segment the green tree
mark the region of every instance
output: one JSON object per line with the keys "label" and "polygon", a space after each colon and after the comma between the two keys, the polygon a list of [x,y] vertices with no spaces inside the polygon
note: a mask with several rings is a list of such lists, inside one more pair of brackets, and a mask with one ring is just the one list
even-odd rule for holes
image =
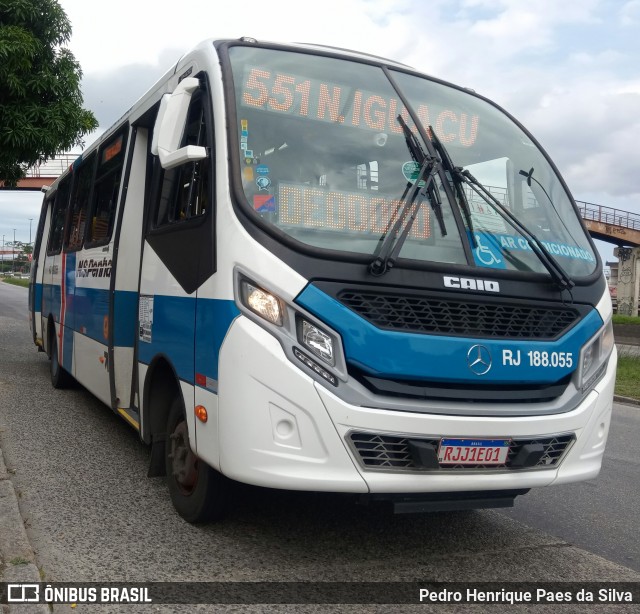
{"label": "green tree", "polygon": [[72,53],[64,46],[71,38],[71,25],[63,9],[56,0],[0,0],[0,182],[13,187],[25,174],[28,167],[47,160],[82,143],[82,137],[96,128],[98,123],[92,112],[82,108],[83,99],[80,87],[82,72]]}

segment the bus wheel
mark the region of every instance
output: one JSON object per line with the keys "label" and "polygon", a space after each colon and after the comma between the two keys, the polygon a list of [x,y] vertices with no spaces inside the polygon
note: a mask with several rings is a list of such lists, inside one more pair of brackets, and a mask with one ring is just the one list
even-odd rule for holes
{"label": "bus wheel", "polygon": [[54,327],[51,337],[51,341],[49,345],[51,354],[50,359],[50,374],[53,387],[57,389],[61,389],[69,387],[73,380],[72,376],[63,368],[59,361],[59,356],[57,344],[57,340]]}
{"label": "bus wheel", "polygon": [[171,500],[178,513],[189,523],[198,523],[220,519],[224,515],[228,488],[226,479],[194,454],[190,446],[184,408],[181,398],[175,398],[171,406],[167,422],[167,442],[165,448],[166,473]]}

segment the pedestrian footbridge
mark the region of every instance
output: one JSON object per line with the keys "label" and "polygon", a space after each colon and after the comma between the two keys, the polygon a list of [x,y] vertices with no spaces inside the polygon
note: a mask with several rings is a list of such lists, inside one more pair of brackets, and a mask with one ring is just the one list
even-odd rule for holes
{"label": "pedestrian footbridge", "polygon": [[577,201],[578,208],[588,230],[593,238],[615,244],[619,246],[640,247],[640,215],[635,213],[585,202]]}
{"label": "pedestrian footbridge", "polygon": [[612,266],[612,277],[609,282],[614,302],[614,306],[619,314],[637,316],[640,291],[640,215],[635,213],[583,202],[577,202],[578,208],[588,230],[593,238],[612,243],[618,246],[614,253],[618,258],[617,270]]}

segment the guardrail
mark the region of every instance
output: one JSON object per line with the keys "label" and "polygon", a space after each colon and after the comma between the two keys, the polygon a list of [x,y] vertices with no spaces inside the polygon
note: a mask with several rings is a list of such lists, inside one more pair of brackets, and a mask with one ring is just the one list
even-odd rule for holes
{"label": "guardrail", "polygon": [[620,226],[635,230],[640,230],[640,215],[638,214],[582,201],[576,201],[578,208],[583,219],[607,224]]}
{"label": "guardrail", "polygon": [[73,162],[77,159],[80,154],[72,153],[65,154],[60,154],[44,163],[35,165],[28,169],[26,175],[28,177],[52,177],[56,178],[66,171]]}

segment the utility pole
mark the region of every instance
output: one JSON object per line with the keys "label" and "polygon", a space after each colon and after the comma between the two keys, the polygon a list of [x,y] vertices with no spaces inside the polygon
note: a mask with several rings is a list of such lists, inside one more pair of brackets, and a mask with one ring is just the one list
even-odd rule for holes
{"label": "utility pole", "polygon": [[15,234],[16,230],[14,227],[13,232],[13,236],[12,255],[12,273],[16,274],[15,273]]}
{"label": "utility pole", "polygon": [[32,239],[32,224],[33,218],[29,218],[30,226],[29,241],[29,245],[31,245]]}
{"label": "utility pole", "polygon": [[4,255],[5,239],[5,235],[2,235],[2,258],[1,263],[2,261],[1,271],[4,276]]}

